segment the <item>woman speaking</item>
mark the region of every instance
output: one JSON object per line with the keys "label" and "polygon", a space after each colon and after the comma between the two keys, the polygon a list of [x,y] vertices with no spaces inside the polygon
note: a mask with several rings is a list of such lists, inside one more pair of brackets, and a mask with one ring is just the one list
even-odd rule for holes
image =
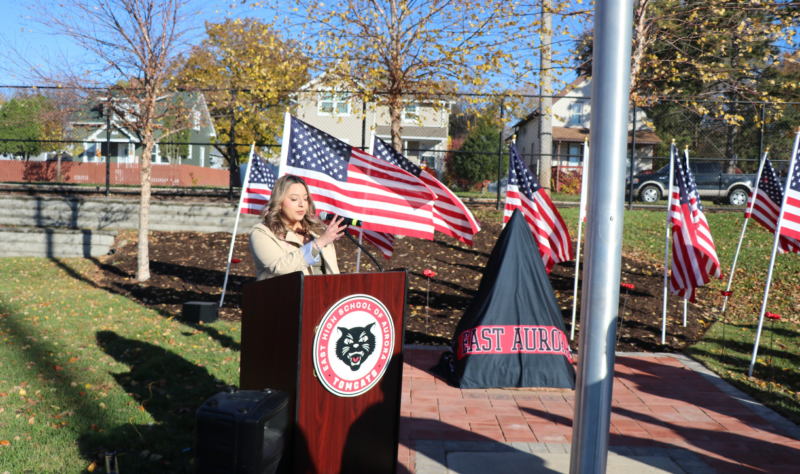
{"label": "woman speaking", "polygon": [[254,226],[250,232],[250,247],[254,258],[258,281],[281,275],[301,271],[307,275],[335,274],[339,273],[333,242],[343,235],[346,225],[341,225],[343,219],[335,218],[326,228],[323,222],[316,217],[315,205],[304,180],[296,176],[286,175],[278,179],[273,187],[271,197],[261,214],[262,222]]}

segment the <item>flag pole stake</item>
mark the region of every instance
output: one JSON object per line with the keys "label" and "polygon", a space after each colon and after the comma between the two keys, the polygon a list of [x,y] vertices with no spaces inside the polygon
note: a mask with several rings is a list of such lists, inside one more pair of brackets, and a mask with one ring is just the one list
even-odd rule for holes
{"label": "flag pole stake", "polygon": [[575,273],[574,282],[572,318],[570,340],[574,340],[575,332],[577,309],[577,298],[580,270],[580,254],[581,248],[582,226],[585,215],[586,198],[588,190],[588,161],[589,157],[588,138],[584,141],[584,151],[583,155],[584,159],[583,167],[582,180],[581,196],[579,212],[579,220],[577,236]]}
{"label": "flag pole stake", "polygon": [[769,293],[774,267],[774,263],[779,243],[781,227],[792,178],[797,159],[798,147],[800,143],[800,129],[796,133],[793,151],[787,176],[787,188],[784,193],[783,199],[780,212],[776,226],[773,246],[764,294],[758,322],[756,338],[751,359],[748,375],[750,378],[753,374],[754,368],[757,358],[758,349]]}
{"label": "flag pole stake", "polygon": [[688,300],[684,298],[683,313],[683,327],[687,327],[688,304]]}
{"label": "flag pole stake", "polygon": [[769,152],[769,148],[767,148],[760,163],[755,183],[755,186],[751,192],[751,200],[750,207],[746,215],[742,228],[733,261],[726,289],[721,313],[724,314],[725,312],[731,286],[743,240],[748,222],[757,198],[758,183],[760,182],[765,162]]}
{"label": "flag pole stake", "polygon": [[234,248],[237,234],[238,224],[246,188],[249,179],[253,157],[255,144],[253,143],[249,156],[245,176],[240,193],[240,199],[237,207],[233,232],[227,263],[225,276],[220,299],[219,308],[223,307],[224,300]]}
{"label": "flag pole stake", "polygon": [[661,344],[664,345],[666,337],[667,309],[668,299],[668,282],[669,260],[670,225],[671,221],[670,216],[670,209],[672,198],[672,189],[674,178],[674,166],[675,154],[677,153],[674,139],[673,138],[670,153],[670,169],[668,186],[667,211],[665,245],[665,257],[664,280],[663,298],[662,319],[662,329]]}

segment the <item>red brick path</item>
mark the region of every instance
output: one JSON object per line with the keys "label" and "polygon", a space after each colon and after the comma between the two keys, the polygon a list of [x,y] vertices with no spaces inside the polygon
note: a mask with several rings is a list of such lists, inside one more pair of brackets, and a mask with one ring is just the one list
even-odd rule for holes
{"label": "red brick path", "polygon": [[[610,444],[633,447],[683,448],[694,452],[707,464],[722,473],[800,473],[800,442],[757,415],[739,402],[725,394],[700,375],[672,357],[616,357],[611,423]],[[400,431],[400,473],[413,473],[415,440],[439,440],[570,443],[572,435],[574,392],[540,392],[525,390],[461,390],[450,386],[430,371],[440,357],[441,351],[410,349],[405,352]]]}

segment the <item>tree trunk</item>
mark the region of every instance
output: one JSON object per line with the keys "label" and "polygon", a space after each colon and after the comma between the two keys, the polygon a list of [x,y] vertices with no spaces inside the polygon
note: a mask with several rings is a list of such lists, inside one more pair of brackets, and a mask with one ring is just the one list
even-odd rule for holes
{"label": "tree trunk", "polygon": [[632,56],[632,61],[630,77],[630,90],[635,92],[637,83],[637,77],[640,70],[646,47],[649,42],[647,37],[649,28],[647,20],[647,8],[649,4],[649,0],[641,0],[636,7],[634,13],[634,44]]}
{"label": "tree trunk", "polygon": [[399,153],[403,154],[402,137],[402,112],[403,106],[401,98],[393,99],[389,102],[389,109],[391,121],[391,135],[392,147]]}
{"label": "tree trunk", "polygon": [[[726,147],[725,156],[726,160],[722,172],[724,174],[735,174],[735,169],[736,165],[735,160],[736,153],[735,144],[737,138],[741,127],[738,123],[726,123]],[[738,116],[738,104],[734,102],[731,105],[731,109],[730,114],[734,116]]]}
{"label": "tree trunk", "polygon": [[540,75],[540,92],[538,141],[539,145],[539,182],[549,196],[551,192],[552,166],[553,153],[552,132],[552,94],[553,96],[551,71],[552,17],[552,0],[543,0],[541,13],[542,19],[541,46]]}
{"label": "tree trunk", "polygon": [[149,263],[149,209],[151,194],[151,183],[152,161],[151,155],[153,148],[153,132],[149,129],[142,138],[145,145],[141,159],[141,168],[140,175],[141,187],[140,206],[137,263],[137,281],[144,282],[150,278]]}

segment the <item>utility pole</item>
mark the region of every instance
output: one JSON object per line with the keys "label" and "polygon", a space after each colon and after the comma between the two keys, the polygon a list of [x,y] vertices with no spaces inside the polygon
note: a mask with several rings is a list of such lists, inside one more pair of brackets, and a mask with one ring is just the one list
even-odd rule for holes
{"label": "utility pole", "polygon": [[622,235],[624,212],[625,156],[627,148],[630,87],[632,22],[633,0],[596,0],[594,10],[594,40],[591,120],[588,201],[583,276],[584,288],[581,300],[581,323],[570,470],[570,474],[606,474],[607,464],[615,355],[615,335],[619,306]]}
{"label": "utility pole", "polygon": [[542,0],[542,8],[541,12],[542,24],[540,35],[540,76],[539,93],[540,97],[538,138],[539,148],[539,183],[549,194],[551,190],[551,171],[553,151],[552,140],[552,94],[553,96],[551,71],[552,39],[552,0]]}

